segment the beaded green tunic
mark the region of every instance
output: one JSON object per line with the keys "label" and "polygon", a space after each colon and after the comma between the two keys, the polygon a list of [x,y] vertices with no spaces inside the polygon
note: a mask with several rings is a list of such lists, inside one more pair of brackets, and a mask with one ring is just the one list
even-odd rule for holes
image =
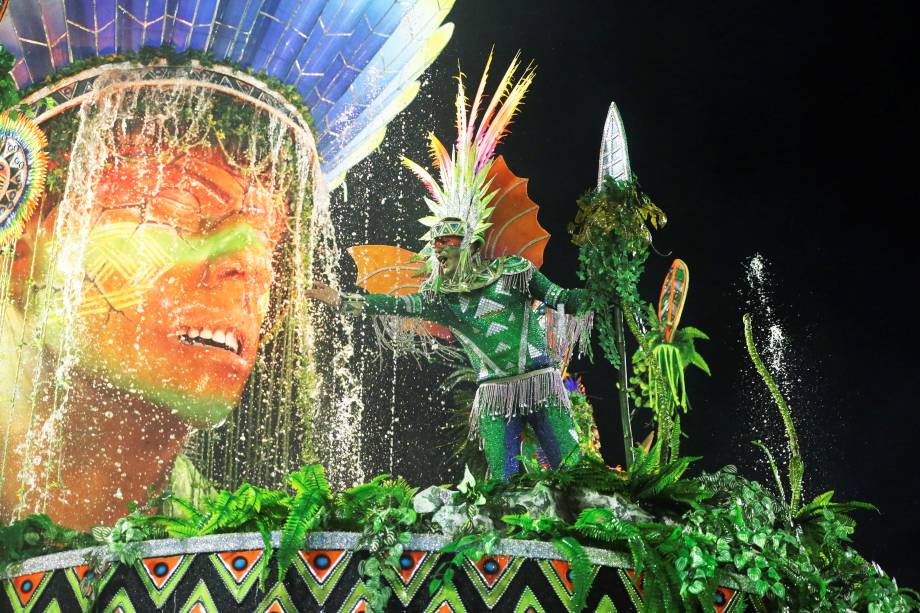
{"label": "beaded green tunic", "polygon": [[[507,256],[492,260],[482,266],[474,279],[457,288],[442,283],[437,291],[427,291],[395,297],[377,294],[365,295],[365,312],[369,314],[421,319],[443,325],[456,337],[478,375],[479,385],[470,421],[475,432],[479,414],[510,416],[530,412],[550,397],[555,397],[563,407],[570,408],[558,368],[573,341],[581,337],[590,326],[590,316],[573,317],[565,313],[578,313],[583,301],[583,290],[565,289],[553,283],[533,267],[531,262],[519,256]],[[534,300],[550,308],[535,307]]]}

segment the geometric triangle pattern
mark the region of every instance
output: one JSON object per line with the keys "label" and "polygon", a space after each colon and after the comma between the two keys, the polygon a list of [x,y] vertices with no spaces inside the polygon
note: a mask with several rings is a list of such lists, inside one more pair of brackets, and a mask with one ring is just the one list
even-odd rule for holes
{"label": "geometric triangle pattern", "polygon": [[479,302],[474,316],[476,319],[480,319],[491,314],[500,312],[505,310],[505,306],[493,300],[483,297]]}
{"label": "geometric triangle pattern", "polygon": [[594,613],[618,613],[616,606],[608,595],[604,595],[601,599]]}
{"label": "geometric triangle pattern", "polygon": [[[175,613],[206,613],[242,611],[262,613],[300,613],[308,610],[335,613],[367,612],[369,594],[357,568],[369,554],[341,549],[300,551],[292,568],[279,583],[274,567],[266,575],[266,589],[258,589],[260,574],[270,566],[261,548],[145,558],[132,566],[117,564],[98,569],[101,577],[94,582],[90,567],[84,564],[67,568],[18,574],[2,581],[0,612],[35,613],[146,613],[156,611]],[[454,573],[452,580],[432,594],[429,588],[443,554],[409,549],[401,555],[396,575],[386,580],[394,592],[386,610],[434,613],[457,613],[499,611],[527,613],[572,611],[573,584],[567,561],[492,554],[476,560],[464,558],[463,571]],[[642,577],[630,569],[598,566],[589,580],[585,612],[620,613],[647,609],[642,600]],[[715,591],[709,611],[716,613],[737,613],[746,606],[766,612],[772,603],[763,603],[745,593],[722,586]],[[97,587],[91,598],[80,588]]]}
{"label": "geometric triangle pattern", "polygon": [[31,611],[34,605],[47,585],[54,571],[46,571],[20,575],[12,578],[5,582],[6,591],[14,610],[18,613]]}
{"label": "geometric triangle pattern", "polygon": [[216,606],[212,597],[203,579],[201,580],[178,613],[221,613]]}
{"label": "geometric triangle pattern", "polygon": [[82,611],[89,611],[95,599],[115,573],[117,565],[107,563],[100,569],[101,577],[96,577],[96,572],[87,564],[65,569],[64,574]]}
{"label": "geometric triangle pattern", "polygon": [[165,603],[179,584],[193,559],[193,555],[178,555],[174,556],[143,558],[136,563],[136,569],[148,591],[150,597],[158,608],[162,608]]}
{"label": "geometric triangle pattern", "polygon": [[[299,609],[294,604],[288,592],[285,588],[284,583],[279,582],[273,587],[255,609],[255,613],[298,613]],[[305,607],[304,610],[310,610]]]}
{"label": "geometric triangle pattern", "polygon": [[398,575],[398,581],[390,583],[395,595],[404,606],[408,606],[428,576],[435,567],[438,557],[436,553],[425,551],[404,551],[399,560],[400,569]]}
{"label": "geometric triangle pattern", "polygon": [[294,566],[306,584],[308,589],[318,604],[322,607],[334,590],[342,576],[352,557],[352,552],[345,550],[300,550],[295,558]]}
{"label": "geometric triangle pattern", "polygon": [[364,582],[359,580],[356,583],[353,589],[346,599],[343,604],[338,610],[339,613],[367,613],[369,609],[368,605],[366,588]]}
{"label": "geometric triangle pattern", "polygon": [[41,613],[63,613],[61,608],[57,601],[58,600],[52,600],[48,606]]}
{"label": "geometric triangle pattern", "polygon": [[547,613],[546,608],[545,610],[530,587],[526,587],[521,595],[514,609],[514,613]]}
{"label": "geometric triangle pattern", "polygon": [[[569,563],[564,560],[539,560],[538,565],[546,576],[558,597],[565,606],[567,610],[571,612],[575,611],[572,601],[572,597],[574,594],[574,586],[572,582],[571,571]],[[595,578],[599,569],[598,567],[593,567],[593,573],[588,583],[587,590],[589,592]]]}
{"label": "geometric triangle pattern", "polygon": [[618,573],[620,577],[632,603],[639,611],[644,610],[642,585],[644,577],[640,574],[636,579],[634,569],[618,569]]}
{"label": "geometric triangle pattern", "polygon": [[441,587],[432,598],[429,606],[425,609],[424,613],[465,613],[468,611],[453,586],[448,584]]}
{"label": "geometric triangle pattern", "polygon": [[224,582],[225,587],[233,596],[237,603],[241,603],[245,598],[259,577],[265,565],[264,558],[264,553],[262,549],[214,553],[210,555],[210,559]]}
{"label": "geometric triangle pattern", "polygon": [[129,596],[125,588],[121,588],[109,602],[103,610],[103,613],[137,613]]}
{"label": "geometric triangle pattern", "polygon": [[492,609],[502,597],[525,559],[502,555],[490,555],[481,557],[476,563],[467,557],[464,567],[478,593],[482,598],[487,608]]}

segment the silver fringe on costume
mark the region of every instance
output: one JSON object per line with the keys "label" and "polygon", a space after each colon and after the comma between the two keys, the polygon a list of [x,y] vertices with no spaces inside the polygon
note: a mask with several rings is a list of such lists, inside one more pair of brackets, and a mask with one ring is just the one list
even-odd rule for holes
{"label": "silver fringe on costume", "polygon": [[593,312],[589,312],[579,315],[570,315],[566,313],[564,305],[560,304],[556,309],[546,308],[543,324],[546,334],[546,345],[552,360],[558,364],[562,364],[572,357],[571,352],[577,348],[578,358],[583,355],[590,342],[590,336],[593,329]]}
{"label": "silver fringe on costume", "polygon": [[418,361],[422,359],[428,362],[436,362],[450,365],[466,363],[465,354],[459,349],[438,341],[428,330],[424,321],[408,317],[391,315],[372,315],[371,320],[378,348],[388,349],[398,355],[409,355]]}
{"label": "silver fringe on costume", "polygon": [[500,417],[507,420],[519,415],[528,415],[539,409],[540,405],[551,398],[557,400],[560,406],[571,413],[571,404],[559,370],[553,367],[549,367],[513,376],[490,380],[480,383],[473,402],[470,418],[470,439],[479,438],[479,420],[481,416]]}

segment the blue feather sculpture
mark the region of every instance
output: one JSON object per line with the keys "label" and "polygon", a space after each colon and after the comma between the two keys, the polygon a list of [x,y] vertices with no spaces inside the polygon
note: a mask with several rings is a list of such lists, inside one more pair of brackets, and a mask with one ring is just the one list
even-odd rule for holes
{"label": "blue feather sculpture", "polygon": [[41,81],[74,61],[121,52],[135,52],[146,46],[174,45],[178,53],[191,49],[212,53],[217,61],[237,63],[247,70],[262,71],[297,88],[312,115],[324,174],[332,187],[343,181],[346,171],[373,151],[382,141],[387,124],[414,99],[420,87],[417,79],[447,44],[454,26],[442,23],[455,0],[22,0],[11,3],[0,24],[0,43],[18,59],[11,73],[20,89]]}

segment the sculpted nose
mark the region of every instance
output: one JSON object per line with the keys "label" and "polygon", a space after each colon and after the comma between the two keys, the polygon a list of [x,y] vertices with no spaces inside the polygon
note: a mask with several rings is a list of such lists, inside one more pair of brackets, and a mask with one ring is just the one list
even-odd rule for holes
{"label": "sculpted nose", "polygon": [[229,255],[221,256],[208,261],[206,267],[202,284],[206,287],[213,288],[218,288],[229,282],[240,281],[248,285],[259,286],[271,281],[271,264],[269,260],[249,249]]}

